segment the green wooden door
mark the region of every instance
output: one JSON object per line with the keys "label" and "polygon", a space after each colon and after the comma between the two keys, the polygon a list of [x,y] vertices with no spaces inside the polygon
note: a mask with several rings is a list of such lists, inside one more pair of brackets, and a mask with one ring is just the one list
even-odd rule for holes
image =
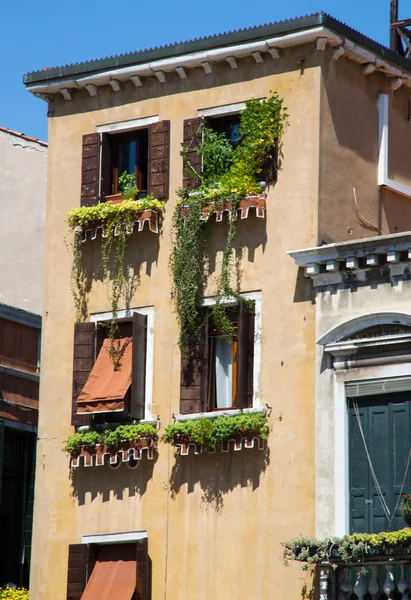
{"label": "green wooden door", "polygon": [[[411,442],[411,391],[392,394],[373,396],[349,400],[349,460],[350,498],[350,532],[364,532],[375,533],[385,530],[395,530],[406,526],[400,511],[400,500],[401,488],[404,480],[403,493],[411,493],[411,465],[405,477]],[[358,406],[359,416],[366,444],[363,441],[355,409],[354,404]],[[381,497],[385,500],[390,516],[386,514]],[[375,473],[373,479],[370,461]],[[368,449],[369,459],[366,452],[365,445]]]}

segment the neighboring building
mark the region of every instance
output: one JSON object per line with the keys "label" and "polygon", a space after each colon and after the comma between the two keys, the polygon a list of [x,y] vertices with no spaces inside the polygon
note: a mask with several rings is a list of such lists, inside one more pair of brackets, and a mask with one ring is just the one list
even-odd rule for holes
{"label": "neighboring building", "polygon": [[46,216],[47,144],[41,141],[7,129],[0,127],[0,203],[2,214],[0,229],[0,270],[2,285],[0,292],[0,539],[4,550],[0,567],[0,585],[10,582],[28,587],[31,549],[31,534],[33,511],[36,437],[38,418],[41,321],[43,289],[45,226]]}
{"label": "neighboring building", "polygon": [[2,285],[0,292],[0,302],[38,314],[42,313],[45,249],[46,211],[47,193],[47,143],[0,126],[0,198],[2,214],[0,229],[1,250],[0,255],[0,269]]}
{"label": "neighboring building", "polygon": [[[104,558],[111,543],[120,554],[126,541],[133,542],[138,571],[146,583],[137,589],[136,598],[200,599],[214,597],[244,599],[299,598],[303,581],[298,571],[285,571],[281,561],[281,542],[299,535],[331,535],[376,528],[365,503],[368,487],[355,507],[348,477],[348,426],[345,399],[391,389],[383,378],[393,378],[393,393],[406,391],[411,372],[406,350],[411,314],[407,309],[408,261],[411,229],[409,152],[411,71],[409,61],[321,12],[312,16],[132,54],[31,73],[24,78],[28,90],[48,100],[50,146],[46,281],[38,455],[31,590],[31,600],[80,599],[91,575],[120,561]],[[184,387],[180,373],[187,359],[181,357],[168,270],[173,207],[183,181],[181,143],[189,139],[193,119],[231,117],[243,109],[246,100],[268,97],[273,90],[285,99],[289,120],[281,150],[281,166],[276,183],[268,187],[265,220],[253,216],[238,223],[237,251],[244,247],[241,260],[241,291],[256,303],[252,344],[255,362],[248,375],[250,407],[259,413],[268,409],[271,430],[266,451],[244,448],[239,452],[176,456],[160,441],[156,462],[143,459],[137,470],[99,466],[71,468],[62,446],[76,424],[93,422],[77,398],[95,362],[95,324],[111,318],[104,282],[97,276],[89,297],[87,323],[75,326],[75,309],[69,294],[71,263],[65,247],[65,213],[76,206],[96,204],[117,191],[118,164],[110,162],[109,150],[131,142],[148,148],[148,157],[137,168],[148,173],[148,191],[167,200],[161,234],[134,231],[129,262],[141,281],[129,303],[120,307],[125,329],[135,333],[132,342],[145,358],[145,391],[138,412],[145,421],[159,420],[163,428],[175,418],[192,418],[208,408],[200,386]],[[212,252],[220,258],[225,226],[211,221],[208,231]],[[88,266],[95,262],[99,241],[86,241]],[[357,487],[369,485],[364,457]],[[213,304],[214,278],[209,279],[205,304]],[[385,412],[391,420],[397,403],[394,397]],[[117,411],[123,409],[127,399],[115,397]],[[407,397],[401,396],[401,410],[409,410]],[[349,357],[361,346],[358,364]],[[394,456],[392,451],[386,462],[388,473]],[[352,452],[361,453],[357,437]],[[370,389],[361,385],[376,377]],[[286,253],[292,251],[298,270]],[[141,336],[141,324],[146,324],[146,337]],[[371,401],[364,408],[372,415]]]}

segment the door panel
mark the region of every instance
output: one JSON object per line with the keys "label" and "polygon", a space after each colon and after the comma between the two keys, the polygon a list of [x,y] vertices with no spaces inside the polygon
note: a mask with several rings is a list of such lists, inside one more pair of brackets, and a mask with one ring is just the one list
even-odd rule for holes
{"label": "door panel", "polygon": [[[353,405],[353,399],[349,401],[350,520],[350,528],[352,532],[377,532],[402,528],[405,524],[400,511],[400,495],[409,456],[411,439],[410,412],[411,392],[396,393],[355,399],[358,405],[360,420],[369,454],[380,489],[378,490],[373,478]],[[409,466],[402,493],[409,493],[411,489],[411,470]],[[391,515],[399,503],[391,522],[384,512],[381,496],[384,498]]]}

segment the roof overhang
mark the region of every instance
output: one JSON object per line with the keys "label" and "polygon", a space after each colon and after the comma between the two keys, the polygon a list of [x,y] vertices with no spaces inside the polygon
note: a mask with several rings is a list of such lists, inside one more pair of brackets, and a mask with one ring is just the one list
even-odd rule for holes
{"label": "roof overhang", "polygon": [[[237,61],[247,57],[253,57],[257,63],[280,58],[282,52],[288,48],[306,44],[312,44],[312,51],[323,52],[328,45],[335,49],[333,59],[337,60],[343,55],[361,65],[365,77],[376,70],[395,80],[395,89],[403,84],[411,88],[411,71],[404,66],[398,66],[384,57],[388,53],[392,59],[390,51],[383,52],[383,48],[372,42],[366,47],[324,25],[319,25],[300,30],[290,30],[278,35],[273,35],[254,41],[245,41],[213,48],[210,40],[210,48],[155,59],[122,66],[115,61],[99,61],[102,68],[98,69],[98,61],[87,71],[82,64],[64,68],[46,70],[38,73],[32,73],[25,76],[25,83],[28,91],[48,101],[55,94],[61,94],[65,100],[71,100],[73,91],[78,90],[86,90],[90,96],[96,96],[100,87],[109,85],[115,93],[121,91],[122,84],[131,81],[137,88],[144,85],[144,78],[155,76],[160,83],[165,83],[170,73],[177,73],[181,79],[187,79],[189,69],[202,68],[205,76],[213,72],[216,64],[227,63],[234,69],[238,67]],[[195,43],[190,44],[186,43],[185,47],[195,47]],[[151,53],[143,52],[136,55],[142,54],[150,57]],[[358,36],[362,39],[367,40],[364,36]],[[151,55],[156,57],[154,50]],[[203,45],[206,40],[201,40]]]}

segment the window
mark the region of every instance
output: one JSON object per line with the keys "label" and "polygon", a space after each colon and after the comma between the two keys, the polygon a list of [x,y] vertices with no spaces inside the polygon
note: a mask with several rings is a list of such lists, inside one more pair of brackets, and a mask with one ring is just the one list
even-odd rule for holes
{"label": "window", "polygon": [[224,339],[212,322],[210,305],[204,309],[205,324],[201,340],[192,345],[182,354],[181,371],[180,412],[184,414],[218,411],[256,406],[260,361],[261,297],[259,293],[249,294],[256,301],[233,306],[228,315],[233,325],[235,334],[231,342]]}
{"label": "window", "polygon": [[147,196],[148,174],[148,129],[143,129],[121,134],[114,135],[110,135],[110,141],[112,145],[113,159],[112,194],[122,193],[119,187],[119,176],[124,173],[135,176],[136,187],[140,190],[139,197],[141,198]]}
{"label": "window", "polygon": [[[134,542],[112,543],[91,543],[73,544],[69,546],[68,559],[68,571],[67,600],[109,600],[114,597],[119,600],[148,600],[149,581],[148,564],[148,542],[147,537],[140,537],[137,532],[137,538]],[[93,537],[116,538],[123,537],[123,533],[104,536],[90,536]],[[133,534],[124,534],[125,539],[133,539]]]}
{"label": "window", "polygon": [[[184,122],[184,145],[187,150],[187,157],[192,169],[187,169],[185,164],[183,164],[183,186],[189,190],[193,190],[197,188],[199,184],[198,178],[194,175],[193,171],[201,176],[202,168],[202,164],[201,159],[197,151],[201,138],[199,132],[204,121],[211,129],[217,132],[224,133],[227,138],[235,148],[242,143],[243,138],[240,134],[241,111],[245,109],[247,103],[238,103],[209,109],[198,110],[198,118],[186,119]],[[258,177],[261,182],[275,182],[277,178],[278,164],[278,141],[276,141],[270,157],[265,162],[261,172]]]}
{"label": "window", "polygon": [[207,320],[208,334],[208,374],[207,405],[212,410],[221,410],[235,407],[236,403],[236,393],[238,354],[238,308],[234,308],[229,312],[229,317],[235,330],[235,335],[231,343],[223,338],[220,333],[213,324],[210,316]]}
{"label": "window", "polygon": [[82,154],[81,206],[92,206],[105,201],[106,197],[121,192],[119,188],[119,177],[124,172],[135,176],[137,187],[140,191],[140,197],[149,194],[158,199],[168,198],[169,180],[169,142],[170,124],[169,120],[159,121],[155,117],[145,119],[137,119],[131,123],[121,123],[118,127],[111,125],[99,127],[99,132],[83,135]]}
{"label": "window", "polygon": [[[119,422],[130,415],[137,419],[149,418],[150,414],[146,410],[147,349],[148,345],[147,324],[149,316],[152,323],[153,314],[151,309],[142,309],[142,312],[129,312],[122,317],[121,310],[116,345],[121,354],[121,368],[116,371],[109,353],[110,341],[107,337],[107,326],[97,314],[93,322],[75,324],[74,343],[72,425],[90,424],[93,420],[99,423],[106,422]],[[152,334],[150,334],[150,348],[152,348]]]}
{"label": "window", "polygon": [[220,133],[224,133],[227,138],[232,144],[234,147],[239,145],[242,141],[242,137],[240,134],[240,114],[233,115],[216,117],[209,117],[206,121],[207,125],[215,131]]}

